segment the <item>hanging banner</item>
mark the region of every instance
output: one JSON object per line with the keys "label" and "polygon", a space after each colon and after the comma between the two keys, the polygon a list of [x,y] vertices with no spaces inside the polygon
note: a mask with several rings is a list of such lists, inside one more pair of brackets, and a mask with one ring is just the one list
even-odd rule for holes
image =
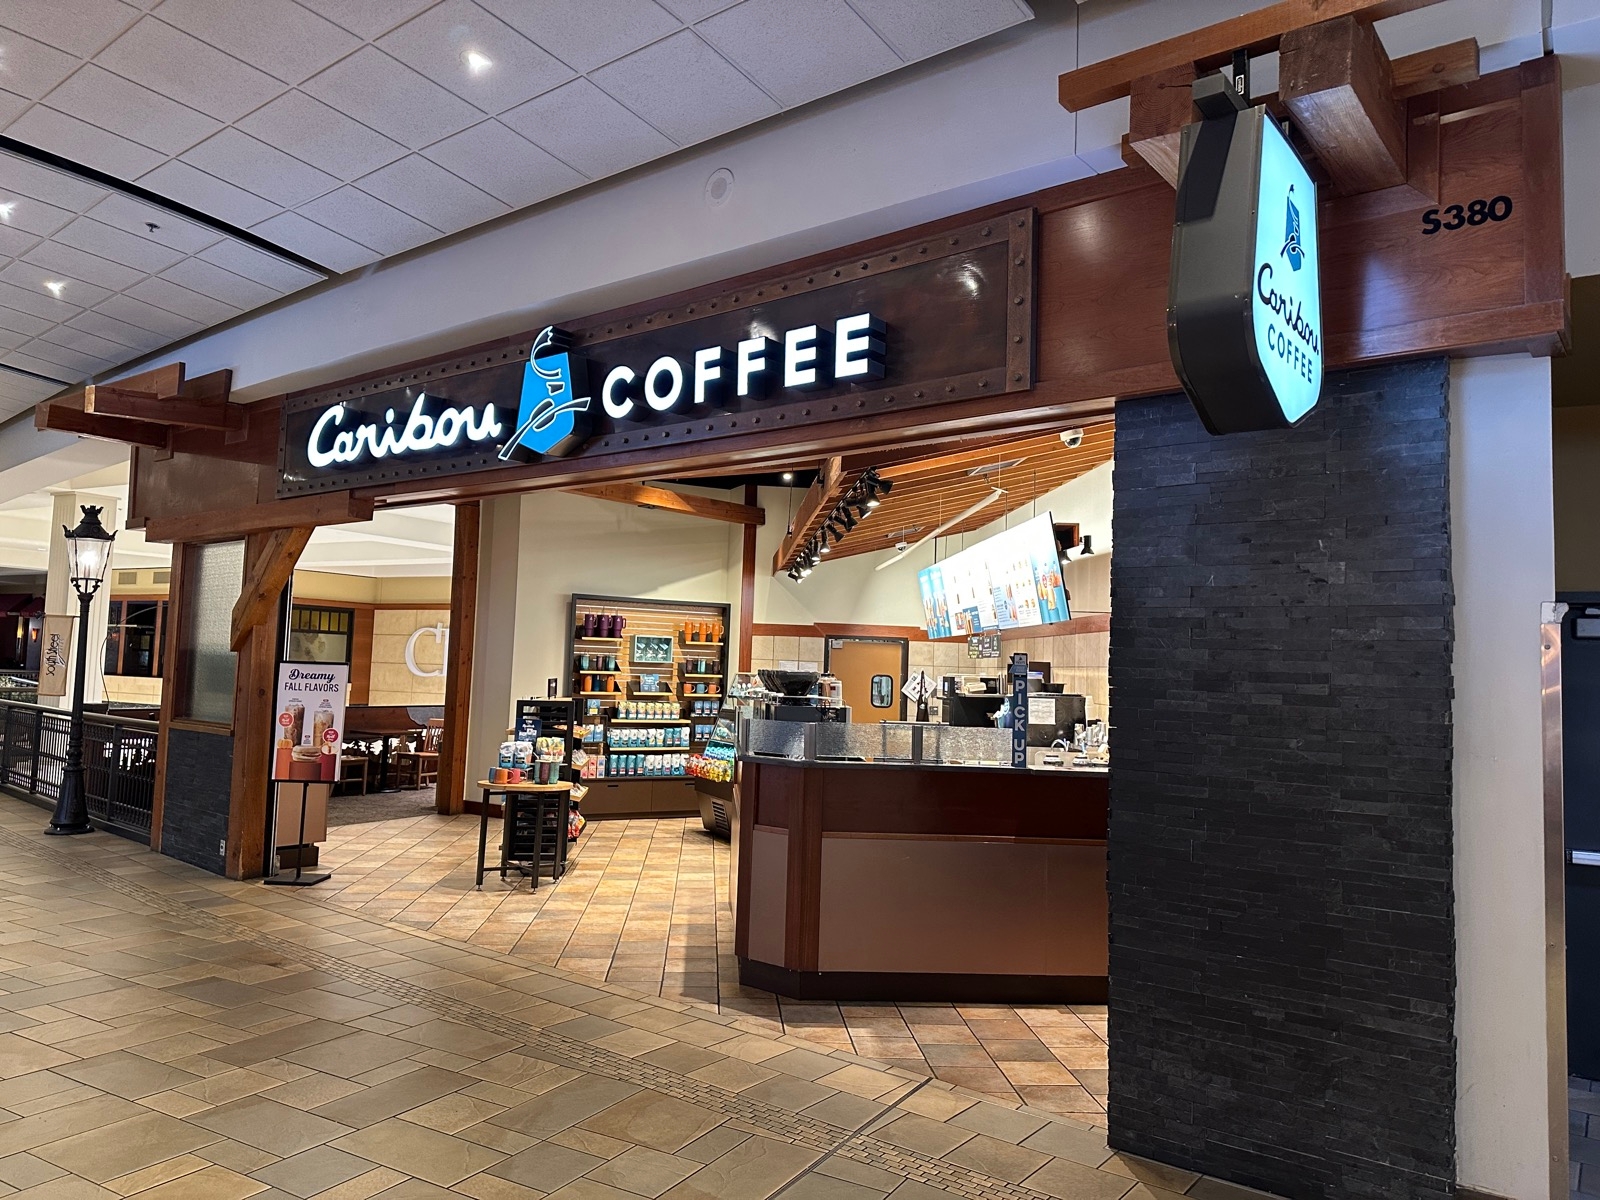
{"label": "hanging banner", "polygon": [[348,664],[282,663],[279,667],[274,715],[272,780],[281,781],[331,783],[337,781],[349,679]]}
{"label": "hanging banner", "polygon": [[41,620],[38,687],[37,693],[40,698],[60,698],[67,695],[69,683],[70,651],[75,618],[71,616],[47,615]]}

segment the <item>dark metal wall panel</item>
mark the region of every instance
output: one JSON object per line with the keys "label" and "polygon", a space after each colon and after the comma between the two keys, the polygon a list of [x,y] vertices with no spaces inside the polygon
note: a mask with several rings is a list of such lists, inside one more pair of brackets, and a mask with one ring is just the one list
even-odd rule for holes
{"label": "dark metal wall panel", "polygon": [[217,874],[223,874],[232,782],[233,740],[232,736],[172,727],[164,735],[169,739],[165,801],[163,808],[161,850],[165,854]]}
{"label": "dark metal wall panel", "polygon": [[1453,1195],[1455,1078],[1452,853],[1452,623],[1446,363],[1430,360],[1330,376],[1321,405],[1296,429],[1210,438],[1183,395],[1118,403],[1110,667],[1114,754],[1110,830],[1110,1138],[1113,1146],[1298,1199]]}

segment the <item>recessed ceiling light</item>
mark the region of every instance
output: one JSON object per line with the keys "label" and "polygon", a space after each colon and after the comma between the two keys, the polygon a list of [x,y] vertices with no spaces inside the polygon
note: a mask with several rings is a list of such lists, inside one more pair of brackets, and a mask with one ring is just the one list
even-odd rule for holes
{"label": "recessed ceiling light", "polygon": [[487,56],[475,50],[469,50],[464,53],[463,57],[468,68],[474,75],[481,74],[492,67],[493,63]]}
{"label": "recessed ceiling light", "polygon": [[44,282],[44,286],[55,298],[60,298],[65,287],[65,283],[61,281],[48,280]]}
{"label": "recessed ceiling light", "polygon": [[794,475],[793,472],[783,472],[781,478],[784,483],[792,483],[794,479]]}
{"label": "recessed ceiling light", "polygon": [[12,201],[8,202],[0,203],[0,220],[9,221],[17,202]]}

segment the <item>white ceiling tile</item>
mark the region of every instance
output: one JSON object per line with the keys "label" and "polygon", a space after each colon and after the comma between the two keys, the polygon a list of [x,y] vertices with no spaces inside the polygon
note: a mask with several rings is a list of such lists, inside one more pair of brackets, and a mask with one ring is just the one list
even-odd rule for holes
{"label": "white ceiling tile", "polygon": [[146,16],[95,57],[96,63],[176,101],[227,123],[236,120],[285,90],[281,82],[153,16]]}
{"label": "white ceiling tile", "polygon": [[[76,383],[86,380],[95,370],[92,366],[79,369],[68,368],[25,350],[17,350],[4,353],[3,359],[6,364],[16,368],[60,380],[65,383]],[[52,348],[61,353],[68,353],[58,348]],[[30,347],[35,344],[30,342]]]}
{"label": "white ceiling tile", "polygon": [[20,257],[41,241],[40,236],[8,224],[0,223],[0,259]]}
{"label": "white ceiling tile", "polygon": [[931,5],[925,0],[851,0],[851,4],[907,62],[916,61],[975,40],[1029,19],[1029,14],[1014,0],[963,0],[958,4]]}
{"label": "white ceiling tile", "polygon": [[128,295],[119,293],[97,305],[94,311],[164,336],[169,341],[196,331],[202,323],[178,315]]}
{"label": "white ceiling tile", "polygon": [[280,293],[292,292],[320,281],[324,277],[232,238],[222,240],[200,253],[197,257],[231,272],[267,285]]}
{"label": "white ceiling tile", "polygon": [[213,228],[181,216],[169,209],[158,207],[119,193],[109,193],[105,199],[88,210],[87,215],[98,221],[160,245],[188,253],[195,253],[222,239],[223,235]]}
{"label": "white ceiling tile", "polygon": [[184,257],[182,252],[86,217],[79,217],[56,235],[56,240],[98,256],[148,272],[162,270]]}
{"label": "white ceiling tile", "polygon": [[[33,99],[38,99],[63,80],[80,64],[78,58],[14,31],[0,27],[0,88]],[[0,7],[0,19],[3,19],[4,9]]]}
{"label": "white ceiling tile", "polygon": [[506,204],[461,179],[426,158],[413,154],[357,181],[356,186],[393,207],[423,220],[441,232],[454,232],[505,213],[509,209]]}
{"label": "white ceiling tile", "polygon": [[[0,270],[0,280],[26,290],[35,292],[48,300],[60,302],[71,306],[74,312],[64,313],[58,318],[63,320],[79,311],[89,308],[112,294],[112,289],[90,283],[62,271],[55,270],[33,263],[15,261]],[[45,287],[47,282],[63,284],[59,297]],[[51,313],[38,309],[29,309],[44,317]]]}
{"label": "white ceiling tile", "polygon": [[637,113],[647,114],[650,122],[680,145],[690,145],[779,112],[777,104],[691,31],[686,30],[598,70],[590,76],[597,85]]}
{"label": "white ceiling tile", "polygon": [[138,327],[110,316],[101,311],[91,311],[77,315],[59,329],[81,329],[109,341],[121,344],[131,350],[141,352],[156,348],[167,340],[166,335]]}
{"label": "white ceiling tile", "polygon": [[225,303],[200,294],[163,278],[151,277],[128,289],[123,294],[186,318],[209,325],[231,318],[239,312],[239,306]]}
{"label": "white ceiling tile", "polygon": [[592,179],[598,179],[666,154],[677,148],[666,136],[582,77],[501,115],[501,121]]}
{"label": "white ceiling tile", "polygon": [[85,306],[72,303],[65,298],[57,300],[40,287],[28,287],[0,278],[0,304],[54,323],[64,321],[77,314]]}
{"label": "white ceiling tile", "polygon": [[367,46],[307,81],[303,90],[414,150],[458,131],[481,117],[478,109],[375,47]]}
{"label": "white ceiling tile", "polygon": [[159,278],[169,281],[187,289],[241,310],[257,307],[279,297],[281,292],[192,257],[162,272]]}
{"label": "white ceiling tile", "polygon": [[119,178],[136,178],[162,161],[164,154],[93,125],[37,103],[4,130],[9,137]]}
{"label": "white ceiling tile", "polygon": [[116,362],[34,338],[20,350],[7,353],[7,361],[16,366],[76,382],[111,368]]}
{"label": "white ceiling tile", "polygon": [[[24,261],[58,276],[67,276],[94,284],[111,292],[120,291],[142,279],[146,273],[53,240],[43,242],[23,257]],[[87,305],[90,301],[79,301]]]}
{"label": "white ceiling tile", "polygon": [[181,159],[213,176],[224,179],[284,207],[293,207],[338,186],[338,179],[234,128],[226,128],[184,153]]}
{"label": "white ceiling tile", "polygon": [[[498,113],[572,78],[575,72],[529,40],[469,0],[445,0],[384,37],[378,44],[382,49],[485,112]],[[465,59],[469,52],[484,56],[490,65],[475,71]]]}
{"label": "white ceiling tile", "polygon": [[659,0],[664,6],[685,23],[693,23],[729,7],[739,0]]}
{"label": "white ceiling tile", "polygon": [[140,185],[154,192],[236,226],[247,227],[275,214],[282,207],[202,171],[183,161],[174,160],[166,163],[138,179]]}
{"label": "white ceiling tile", "polygon": [[112,40],[139,16],[139,10],[118,0],[7,0],[2,11],[5,25],[81,58],[89,56]]}
{"label": "white ceiling tile", "polygon": [[[170,98],[91,63],[83,67],[46,97],[49,107],[168,155],[177,154],[220,128],[219,122]],[[30,111],[22,121],[34,115]]]}
{"label": "white ceiling tile", "polygon": [[238,123],[239,129],[317,168],[348,182],[404,155],[407,148],[303,92],[289,92]]}
{"label": "white ceiling tile", "polygon": [[[0,328],[0,350],[10,350],[18,348],[29,340],[28,335],[6,329]],[[4,383],[0,381],[0,394],[3,394]],[[17,378],[12,375],[6,378]]]}
{"label": "white ceiling tile", "polygon": [[747,0],[701,23],[696,30],[717,50],[786,106],[795,106],[844,89],[902,66],[900,58],[844,0],[814,0],[800,5],[790,0]]}
{"label": "white ceiling tile", "polygon": [[254,227],[251,231],[269,241],[337,273],[348,271],[375,261],[381,257],[379,253],[323,227],[294,212],[285,212]]}
{"label": "white ceiling tile", "polygon": [[439,231],[410,215],[352,186],[346,186],[299,207],[296,211],[307,218],[386,255],[400,252],[440,236]]}
{"label": "white ceiling tile", "polygon": [[581,184],[585,178],[566,165],[495,120],[488,120],[428,148],[425,155],[452,172],[515,208],[532,204]]}
{"label": "white ceiling tile", "polygon": [[68,325],[60,325],[40,335],[38,341],[48,343],[90,355],[112,363],[124,361],[132,357],[134,352],[128,347],[117,342]]}
{"label": "white ceiling tile", "polygon": [[432,4],[436,0],[300,0],[305,6],[364,39],[372,40],[405,22],[417,13]]}
{"label": "white ceiling tile", "polygon": [[0,159],[0,202],[10,204],[10,210],[0,221],[0,229],[37,236],[47,236],[67,223],[74,216],[71,212],[12,191],[6,187],[6,164]]}
{"label": "white ceiling tile", "polygon": [[480,0],[483,6],[579,72],[586,72],[667,36],[682,27],[680,22],[653,0]]}
{"label": "white ceiling tile", "polygon": [[37,316],[9,306],[0,299],[0,329],[24,333],[29,336],[35,336],[51,328],[57,322],[51,319]]}
{"label": "white ceiling tile", "polygon": [[211,0],[164,0],[158,13],[160,19],[285,82],[294,85],[359,47],[361,40],[293,0],[251,0],[248,5],[224,4]]}
{"label": "white ceiling tile", "polygon": [[0,151],[0,190],[18,193],[75,213],[81,213],[110,194],[107,189],[8,151]]}
{"label": "white ceiling tile", "polygon": [[0,90],[0,129],[21,115],[32,102],[18,94],[8,91]]}

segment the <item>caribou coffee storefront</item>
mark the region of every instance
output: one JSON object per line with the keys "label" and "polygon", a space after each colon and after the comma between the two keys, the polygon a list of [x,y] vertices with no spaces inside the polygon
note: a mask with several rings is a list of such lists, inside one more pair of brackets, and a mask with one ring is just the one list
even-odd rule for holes
{"label": "caribou coffee storefront", "polygon": [[[136,451],[133,513],[150,537],[176,543],[171,606],[179,686],[166,689],[158,848],[240,878],[265,866],[279,597],[309,528],[364,519],[380,506],[451,502],[457,514],[437,803],[444,814],[481,800],[521,701],[571,698],[575,741],[598,722],[606,774],[578,774],[591,814],[695,811],[686,779],[612,774],[616,758],[704,754],[747,672],[827,670],[832,639],[904,638],[930,676],[1006,678],[1014,650],[1051,664],[1052,679],[1006,681],[1004,707],[1083,695],[1085,724],[1109,719],[1109,754],[1027,755],[1026,739],[949,719],[975,696],[947,694],[925,722],[915,708],[808,693],[801,708],[850,708],[850,720],[781,720],[771,697],[735,743],[738,954],[753,983],[789,994],[1062,998],[1110,993],[1112,1145],[1283,1192],[1358,1195],[1450,1195],[1478,1035],[1456,1022],[1488,987],[1450,881],[1472,839],[1477,766],[1457,764],[1452,740],[1519,689],[1482,664],[1516,661],[1496,620],[1504,581],[1461,548],[1520,502],[1484,483],[1483,439],[1514,445],[1497,414],[1530,402],[1524,375],[1564,341],[1558,69],[1551,57],[1402,100],[1401,184],[1362,187],[1314,126],[1280,127],[1197,90],[1205,126],[1183,134],[1186,154],[1213,167],[1177,191],[1134,151],[1174,127],[1130,133],[1134,166],[762,271],[251,405],[246,439],[174,432],[167,452]],[[1000,628],[1000,654],[963,663],[915,573],[1036,515],[1048,509],[1069,621]],[[1039,455],[1019,442],[1092,445],[1114,425],[1114,557],[1106,615],[1085,611],[1103,544],[1071,491],[1092,469],[969,513],[992,490],[1010,497]],[[1441,206],[1504,197],[1503,218],[1434,231]],[[232,722],[191,711],[226,662],[234,670]],[[900,530],[875,523],[946,463],[966,482],[929,482]],[[1109,642],[1106,701],[1089,686],[1091,636]],[[1288,1124],[1321,1147],[1316,1161],[1298,1157],[1273,1134]],[[194,613],[222,599],[234,610],[222,641]],[[875,565],[956,517],[949,530],[905,555],[903,576]],[[674,544],[651,523],[671,511],[699,521]],[[870,517],[852,511],[871,481],[894,481]],[[1174,272],[1174,228],[1199,256]],[[1016,596],[955,604],[1001,612]],[[631,750],[612,737],[648,729]]]}

